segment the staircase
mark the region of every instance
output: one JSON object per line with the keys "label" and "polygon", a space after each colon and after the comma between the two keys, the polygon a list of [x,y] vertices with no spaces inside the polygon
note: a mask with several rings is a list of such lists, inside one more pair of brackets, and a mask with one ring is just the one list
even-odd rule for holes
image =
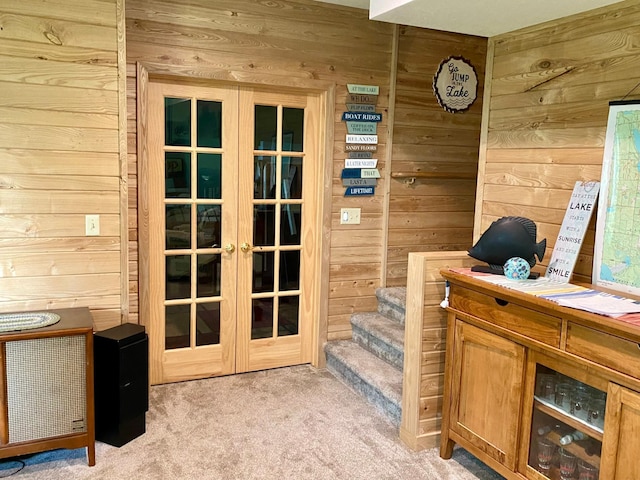
{"label": "staircase", "polygon": [[343,340],[328,342],[325,347],[327,362],[327,369],[335,376],[364,397],[390,419],[399,428],[401,417],[402,386],[403,380],[402,373],[404,357],[404,329],[406,294],[406,287],[377,288],[378,312],[355,313],[351,316],[352,340]]}

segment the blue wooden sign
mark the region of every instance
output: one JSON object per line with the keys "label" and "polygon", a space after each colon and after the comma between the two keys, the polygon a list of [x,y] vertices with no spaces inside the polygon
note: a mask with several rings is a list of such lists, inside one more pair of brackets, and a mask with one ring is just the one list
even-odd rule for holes
{"label": "blue wooden sign", "polygon": [[357,168],[344,168],[341,174],[341,178],[361,178],[361,170],[363,169]]}
{"label": "blue wooden sign", "polygon": [[369,196],[375,194],[375,186],[352,186],[347,188],[345,192],[345,196]]}
{"label": "blue wooden sign", "polygon": [[365,112],[354,112],[348,111],[342,113],[342,121],[365,122],[381,122],[382,118],[382,114],[374,112],[373,113]]}

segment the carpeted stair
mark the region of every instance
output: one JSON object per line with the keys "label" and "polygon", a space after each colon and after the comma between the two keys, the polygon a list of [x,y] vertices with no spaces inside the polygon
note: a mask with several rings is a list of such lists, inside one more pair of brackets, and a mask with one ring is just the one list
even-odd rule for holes
{"label": "carpeted stair", "polygon": [[327,368],[330,372],[364,397],[386,415],[398,427],[401,419],[402,377],[404,342],[404,326],[406,295],[406,288],[402,287],[377,288],[378,312],[355,313],[351,317],[352,339],[328,342],[325,347],[327,359]]}

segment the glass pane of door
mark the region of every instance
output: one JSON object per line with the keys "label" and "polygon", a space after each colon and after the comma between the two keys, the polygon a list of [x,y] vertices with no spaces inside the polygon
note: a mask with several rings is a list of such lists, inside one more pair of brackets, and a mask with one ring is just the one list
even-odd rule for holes
{"label": "glass pane of door", "polygon": [[254,109],[253,205],[252,302],[251,339],[272,338],[297,335],[299,331],[300,261],[303,199],[302,176],[304,161],[303,147],[304,125],[304,109],[287,107],[282,105],[258,105]]}
{"label": "glass pane of door", "polygon": [[220,344],[221,258],[222,253],[223,213],[222,190],[224,155],[220,150],[222,146],[222,102],[193,98],[165,97],[165,160],[164,164],[165,198],[165,349],[170,350]]}
{"label": "glass pane of door", "polygon": [[230,374],[235,371],[238,265],[235,244],[238,235],[239,87],[230,85],[218,86],[164,81],[152,75],[148,83],[146,155],[141,156],[141,171],[146,174],[146,181],[141,184],[141,227],[139,241],[146,265],[140,264],[149,275],[141,274],[141,289],[148,294],[141,297],[141,313],[148,319],[150,351],[150,382],[156,384]]}

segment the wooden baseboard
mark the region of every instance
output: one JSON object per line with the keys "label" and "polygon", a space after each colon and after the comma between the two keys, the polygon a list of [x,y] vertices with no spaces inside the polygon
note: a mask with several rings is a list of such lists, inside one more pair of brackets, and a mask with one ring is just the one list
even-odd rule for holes
{"label": "wooden baseboard", "polygon": [[434,432],[416,436],[401,427],[399,433],[400,440],[409,448],[412,450],[417,451],[438,447],[440,443],[440,431]]}

